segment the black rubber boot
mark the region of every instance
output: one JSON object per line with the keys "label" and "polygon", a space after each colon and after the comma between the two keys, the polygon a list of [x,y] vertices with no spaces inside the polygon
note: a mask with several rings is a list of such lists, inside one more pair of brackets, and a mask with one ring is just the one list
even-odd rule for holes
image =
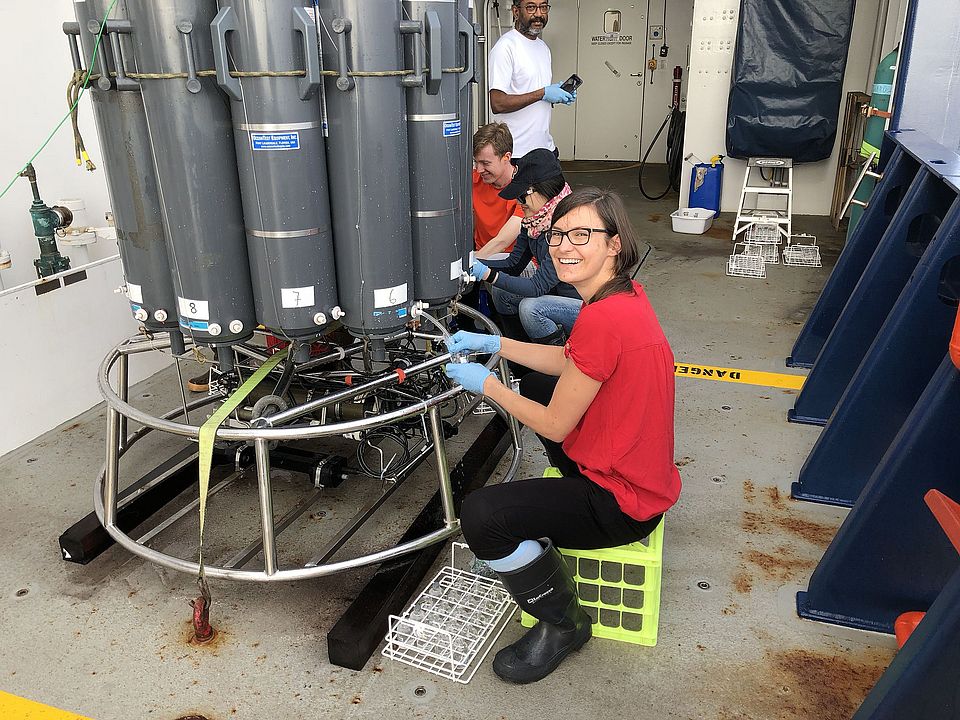
{"label": "black rubber boot", "polygon": [[506,681],[522,684],[538,681],[554,671],[567,655],[581,647],[592,636],[591,617],[580,607],[574,581],[560,553],[548,539],[540,539],[545,550],[536,560],[517,570],[498,574],[504,585],[522,609],[540,621],[519,640],[498,652],[493,662],[494,673]]}

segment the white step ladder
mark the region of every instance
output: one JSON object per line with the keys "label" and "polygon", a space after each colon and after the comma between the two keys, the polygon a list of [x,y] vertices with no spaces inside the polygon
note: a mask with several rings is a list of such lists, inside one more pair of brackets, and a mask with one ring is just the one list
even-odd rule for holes
{"label": "white step ladder", "polygon": [[861,184],[866,177],[870,177],[878,181],[882,178],[882,174],[874,171],[874,167],[877,157],[877,153],[871,152],[861,167],[859,174],[845,202],[841,208],[838,215],[832,218],[833,225],[835,229],[839,230],[842,221],[851,205],[857,205],[865,209],[869,205],[869,201],[862,201],[855,198],[856,193],[858,192]]}
{"label": "white step ladder", "polygon": [[792,233],[792,159],[757,157],[748,159],[734,230],[733,242],[755,245],[780,245],[784,239],[789,246]]}

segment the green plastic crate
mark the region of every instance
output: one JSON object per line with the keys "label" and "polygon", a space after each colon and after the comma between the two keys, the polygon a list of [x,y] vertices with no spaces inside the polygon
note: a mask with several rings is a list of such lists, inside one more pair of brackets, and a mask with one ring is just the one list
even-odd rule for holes
{"label": "green plastic crate", "polygon": [[[619,547],[591,550],[576,550],[560,549],[576,581],[580,603],[593,619],[593,636],[648,646],[656,646],[659,619],[662,567],[663,521],[650,536],[640,541]],[[537,620],[524,612],[520,622],[530,628]],[[555,468],[548,468],[543,477],[559,477],[559,471]]]}

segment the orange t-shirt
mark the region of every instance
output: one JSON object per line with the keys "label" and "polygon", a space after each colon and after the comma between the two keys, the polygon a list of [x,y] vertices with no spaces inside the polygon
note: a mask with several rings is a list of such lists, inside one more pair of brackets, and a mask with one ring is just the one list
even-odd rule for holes
{"label": "orange t-shirt", "polygon": [[[482,181],[478,172],[474,169],[472,193],[474,222],[474,238],[475,250],[479,250],[497,235],[507,221],[513,216],[523,217],[523,212],[519,205],[516,201],[508,201],[499,197],[499,190],[493,186],[487,184]],[[512,242],[503,252],[510,252],[514,246]]]}

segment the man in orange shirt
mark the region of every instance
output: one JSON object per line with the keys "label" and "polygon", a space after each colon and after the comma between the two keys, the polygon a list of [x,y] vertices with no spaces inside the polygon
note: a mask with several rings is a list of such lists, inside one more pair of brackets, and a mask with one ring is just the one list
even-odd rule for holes
{"label": "man in orange shirt", "polygon": [[504,200],[498,194],[513,178],[516,168],[511,162],[513,140],[509,129],[505,123],[490,123],[479,128],[473,137],[474,168],[472,193],[474,220],[474,239],[476,258],[485,259],[498,253],[510,252],[521,228],[522,210],[515,200]]}

